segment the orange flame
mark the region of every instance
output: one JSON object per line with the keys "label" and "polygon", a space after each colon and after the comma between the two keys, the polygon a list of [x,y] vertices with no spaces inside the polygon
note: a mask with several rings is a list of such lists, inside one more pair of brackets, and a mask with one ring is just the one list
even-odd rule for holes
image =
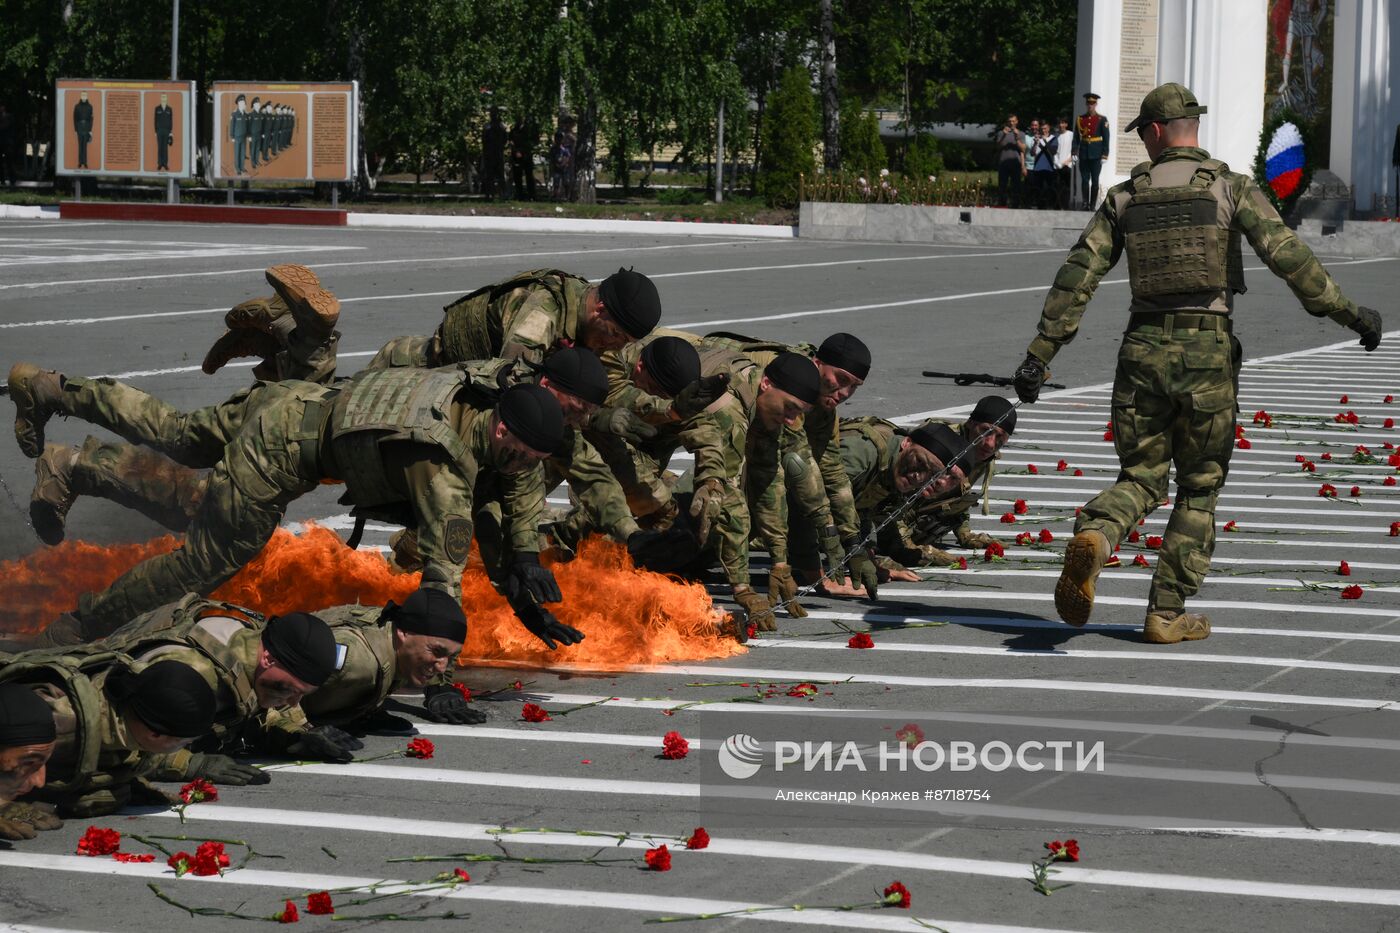
{"label": "orange flame", "polygon": [[[586,633],[582,643],[552,651],[522,627],[490,582],[475,555],[462,579],[463,604],[469,619],[469,635],[460,660],[564,663],[607,669],[630,665],[727,657],[747,650],[716,630],[717,613],[703,586],[635,568],[623,546],[599,538],[584,542],[575,561],[552,565],[565,599],[551,609],[560,620]],[[313,525],[299,536],[280,528],[258,557],[213,595],[267,614],[317,610],[344,603],[383,604],[391,599],[401,602],[419,585],[419,574],[395,574],[381,553],[349,550],[335,533]],[[75,605],[77,594],[104,588],[136,563],[174,548],[178,539],[169,535],[146,543],[103,546],[70,541],[0,565],[0,632],[33,633]]]}

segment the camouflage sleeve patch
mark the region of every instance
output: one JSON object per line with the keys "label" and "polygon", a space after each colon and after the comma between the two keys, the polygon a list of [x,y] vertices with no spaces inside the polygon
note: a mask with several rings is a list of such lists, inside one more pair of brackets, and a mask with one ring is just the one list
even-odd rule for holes
{"label": "camouflage sleeve patch", "polygon": [[444,526],[443,535],[444,553],[452,563],[465,563],[469,555],[472,536],[472,522],[468,519],[461,516],[452,515],[447,517]]}

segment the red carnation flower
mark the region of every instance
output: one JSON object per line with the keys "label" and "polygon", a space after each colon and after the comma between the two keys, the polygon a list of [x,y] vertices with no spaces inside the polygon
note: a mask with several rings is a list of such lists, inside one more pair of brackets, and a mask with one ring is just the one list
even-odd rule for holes
{"label": "red carnation flower", "polygon": [[1339,403],[1344,405],[1349,403],[1349,397],[1347,394],[1343,394],[1339,399]]}
{"label": "red carnation flower", "polygon": [[115,852],[112,857],[117,861],[125,863],[150,863],[154,861],[155,855],[151,853],[145,853],[141,854],[131,853]]}
{"label": "red carnation flower", "polygon": [[1341,560],[1336,573],[1341,576],[1351,576],[1351,569],[1348,562],[1345,560]]}
{"label": "red carnation flower", "polygon": [[1360,487],[1354,485],[1349,492],[1350,497],[1360,497],[1362,494]]}
{"label": "red carnation flower", "polygon": [[288,924],[298,922],[300,918],[298,912],[296,905],[290,900],[286,900],[283,911],[275,916],[279,923]]}
{"label": "red carnation flower", "polygon": [[1227,521],[1223,527],[1223,531],[1228,532],[1235,532],[1237,529],[1235,520]]}
{"label": "red carnation flower", "polygon": [[895,881],[883,890],[885,906],[906,909],[910,908],[912,899],[909,890],[900,881]]}
{"label": "red carnation flower", "polygon": [[990,562],[997,558],[1004,557],[1005,552],[1002,544],[998,541],[994,541],[986,547],[983,556],[983,562]]}
{"label": "red carnation flower", "polygon": [[686,848],[692,850],[698,850],[707,848],[712,840],[706,830],[702,827],[696,827],[693,832],[692,836],[686,841]]}
{"label": "red carnation flower", "polygon": [[815,684],[805,682],[794,685],[787,691],[786,696],[793,697],[803,698],[816,695],[819,691]]}
{"label": "red carnation flower", "polygon": [[523,684],[520,680],[516,680],[511,684],[512,690],[519,691],[523,689]]}
{"label": "red carnation flower", "polygon": [[1386,429],[1393,429],[1395,425],[1395,422],[1393,418],[1386,418],[1383,423],[1383,427]]}
{"label": "red carnation flower", "polygon": [[213,802],[218,800],[218,792],[216,786],[206,779],[200,778],[182,786],[179,793],[181,800],[186,804],[191,804],[203,802]]}
{"label": "red carnation flower", "polygon": [[335,912],[331,896],[328,891],[322,891],[309,894],[307,898],[307,913],[317,915],[329,915]]}
{"label": "red carnation flower", "polygon": [[1393,403],[1394,399],[1393,395],[1387,395],[1384,398],[1382,402],[1388,404]]}
{"label": "red carnation flower", "polygon": [[1128,539],[1130,543],[1136,543],[1140,540],[1141,536],[1140,532],[1135,529],[1129,533]]}
{"label": "red carnation flower", "polygon": [[1025,499],[1016,499],[1014,505],[1013,510],[1016,515],[1025,515],[1028,511],[1028,505]]}
{"label": "red carnation flower", "polygon": [[966,557],[961,556],[958,558],[957,569],[962,570],[968,569],[968,563]]}
{"label": "red carnation flower", "polygon": [[1057,471],[1065,471],[1069,465],[1067,461],[1061,458],[1058,462],[1056,467]]}
{"label": "red carnation flower", "polygon": [[1313,461],[1305,459],[1302,464],[1301,469],[1307,472],[1316,472],[1316,467]]}
{"label": "red carnation flower", "polygon": [[434,755],[435,748],[432,742],[423,738],[415,738],[409,742],[405,752],[406,757],[422,759],[431,759]]}
{"label": "red carnation flower", "polygon": [[1389,536],[1395,537],[1400,536],[1400,522],[1392,522],[1389,531]]}
{"label": "red carnation flower", "polygon": [[855,649],[867,649],[875,647],[873,641],[868,633],[864,632],[860,632],[852,636],[848,641],[848,647]]}
{"label": "red carnation flower", "polygon": [[192,860],[188,860],[187,871],[197,876],[211,876],[220,874],[222,868],[229,867],[230,859],[224,851],[224,844],[219,842],[207,841],[199,845]]}
{"label": "red carnation flower", "polygon": [[1148,536],[1146,539],[1146,547],[1150,549],[1157,549],[1161,547],[1163,540],[1161,536]]}
{"label": "red carnation flower", "polygon": [[1340,594],[1342,599],[1354,600],[1361,598],[1363,591],[1362,587],[1358,585],[1351,585],[1344,588]]}
{"label": "red carnation flower", "polygon": [[757,625],[753,622],[749,622],[746,628],[746,636],[749,640],[755,638],[757,633]]}
{"label": "red carnation flower", "polygon": [[1054,534],[1044,527],[1039,531],[1038,538],[1039,543],[1051,543],[1054,539]]}
{"label": "red carnation flower", "polygon": [[472,694],[469,688],[463,683],[454,682],[451,687],[457,691],[464,701],[468,702],[472,702],[473,698]]}
{"label": "red carnation flower", "polygon": [[1333,498],[1337,496],[1337,491],[1336,487],[1328,483],[1323,483],[1318,491],[1318,496],[1321,497]]}
{"label": "red carnation flower", "polygon": [[1370,450],[1364,445],[1357,445],[1354,449],[1354,455],[1361,456],[1370,456]]}
{"label": "red carnation flower", "polygon": [[190,871],[193,858],[188,852],[180,851],[171,855],[167,860],[167,865],[174,870],[177,877],[182,876]]}
{"label": "red carnation flower", "polygon": [[1306,462],[1306,457],[1302,454],[1296,454],[1295,457],[1295,462],[1302,464],[1302,463]]}
{"label": "red carnation flower", "polygon": [[1382,485],[1388,487],[1395,486],[1397,483],[1395,476],[1387,476],[1383,481]]}
{"label": "red carnation flower", "polygon": [[1111,428],[1103,433],[1103,440],[1110,442],[1114,440],[1114,433]]}
{"label": "red carnation flower", "polygon": [[1001,523],[1011,524],[1016,522],[1015,514],[1008,512],[1002,515],[1000,519]]}
{"label": "red carnation flower", "polygon": [[1057,861],[1079,861],[1079,847],[1076,840],[1071,839],[1064,842],[1057,840],[1045,843],[1045,848],[1049,850],[1053,859]]}
{"label": "red carnation flower", "polygon": [[1235,435],[1237,439],[1245,437],[1245,430],[1242,425],[1236,424],[1235,429]]}
{"label": "red carnation flower", "polygon": [[1030,545],[1033,541],[1033,536],[1028,532],[1022,532],[1017,535],[1015,540],[1017,545],[1022,546]]}
{"label": "red carnation flower", "polygon": [[1029,473],[1033,475],[1039,474],[1038,467],[1034,464],[1028,464],[1027,468]]}
{"label": "red carnation flower", "polygon": [[1246,438],[1243,437],[1237,440],[1236,447],[1239,449],[1246,449],[1244,450],[1252,449],[1252,443]]}
{"label": "red carnation flower", "polygon": [[668,731],[663,737],[663,745],[662,756],[667,759],[674,760],[683,759],[688,755],[689,747],[688,741],[677,731]]}
{"label": "red carnation flower", "polygon": [[1133,563],[1134,566],[1147,567],[1151,566],[1149,562],[1142,553],[1138,553],[1135,557]]}
{"label": "red carnation flower", "polygon": [[522,709],[522,717],[525,721],[534,723],[548,721],[551,717],[548,712],[536,704],[532,703],[525,703]]}
{"label": "red carnation flower", "polygon": [[1387,456],[1387,464],[1392,467],[1400,467],[1400,453],[1393,453]]}
{"label": "red carnation flower", "polygon": [[671,855],[666,845],[663,844],[656,848],[647,850],[644,855],[648,870],[663,872],[671,870]]}
{"label": "red carnation flower", "polygon": [[895,732],[895,736],[898,741],[907,746],[912,747],[916,746],[925,741],[925,734],[921,728],[916,724],[912,723],[908,723]]}
{"label": "red carnation flower", "polygon": [[93,857],[113,854],[119,849],[120,845],[121,834],[115,830],[93,826],[89,826],[77,844],[76,854]]}
{"label": "red carnation flower", "polygon": [[450,879],[454,883],[465,883],[470,881],[470,876],[468,872],[460,868],[454,869],[454,870]]}
{"label": "red carnation flower", "polygon": [[1084,474],[1082,469],[1075,469],[1072,475],[1075,477],[1082,477]]}

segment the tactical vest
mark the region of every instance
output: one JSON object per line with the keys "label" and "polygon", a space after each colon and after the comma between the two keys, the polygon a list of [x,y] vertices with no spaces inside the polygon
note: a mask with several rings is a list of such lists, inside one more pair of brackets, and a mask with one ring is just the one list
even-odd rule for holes
{"label": "tactical vest", "polygon": [[1185,186],[1151,187],[1152,162],[1143,162],[1133,168],[1128,184],[1131,195],[1118,220],[1125,239],[1131,290],[1136,297],[1152,297],[1209,291],[1244,292],[1240,234],[1221,221],[1218,201],[1211,189],[1217,179],[1229,170],[1227,164],[1215,158],[1202,161]]}
{"label": "tactical vest", "polygon": [[345,645],[341,638],[342,631],[383,630],[366,632],[362,635],[346,635],[350,638],[359,637],[374,658],[375,666],[375,678],[372,686],[373,704],[364,708],[348,709],[337,706],[338,687],[349,669],[349,657],[338,672],[315,692],[304,698],[301,705],[306,714],[317,722],[328,721],[339,722],[357,719],[376,708],[391,691],[396,675],[397,658],[393,648],[391,622],[382,619],[383,608],[377,606],[344,605],[317,612],[318,616],[330,626],[339,645]]}
{"label": "tactical vest", "polygon": [[542,287],[548,291],[567,319],[577,319],[577,301],[570,298],[590,286],[588,279],[555,269],[540,269],[523,272],[504,281],[484,286],[458,299],[444,308],[445,318],[439,330],[442,340],[443,361],[458,362],[488,359],[499,356],[503,341],[502,324],[498,317],[491,313],[492,306],[510,292],[523,287]]}
{"label": "tactical vest", "polygon": [[56,683],[64,692],[73,708],[76,722],[75,742],[77,751],[74,762],[73,775],[70,780],[47,779],[45,789],[63,794],[82,785],[87,777],[97,772],[102,740],[100,728],[89,728],[101,722],[105,707],[105,699],[90,678],[97,676],[119,663],[131,665],[131,658],[119,652],[110,650],[95,651],[69,648],[56,648],[25,652],[0,668],[0,683]]}
{"label": "tactical vest", "polygon": [[334,459],[347,485],[347,498],[357,507],[371,508],[399,502],[403,497],[388,477],[379,445],[387,441],[411,441],[439,446],[455,461],[462,461],[468,452],[466,444],[450,422],[452,402],[467,385],[466,375],[456,367],[431,370],[400,368],[364,372],[354,378],[348,388],[342,389],[331,414]]}
{"label": "tactical vest", "polygon": [[896,438],[906,433],[890,422],[875,416],[866,416],[854,419],[842,419],[840,429],[853,431],[859,434],[875,447],[881,467],[876,476],[876,480],[859,490],[853,489],[856,510],[860,513],[875,507],[894,491],[890,474],[894,448],[898,443]]}

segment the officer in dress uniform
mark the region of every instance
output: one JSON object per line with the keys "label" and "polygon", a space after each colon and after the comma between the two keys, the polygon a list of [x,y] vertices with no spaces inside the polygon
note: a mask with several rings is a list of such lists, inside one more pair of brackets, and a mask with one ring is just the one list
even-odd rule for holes
{"label": "officer in dress uniform", "polygon": [[1076,153],[1079,162],[1082,202],[1085,209],[1093,211],[1098,201],[1100,171],[1109,154],[1110,133],[1107,118],[1098,113],[1097,106],[1100,98],[1096,93],[1088,92],[1083,95],[1086,102],[1086,112],[1078,116],[1075,129]]}

